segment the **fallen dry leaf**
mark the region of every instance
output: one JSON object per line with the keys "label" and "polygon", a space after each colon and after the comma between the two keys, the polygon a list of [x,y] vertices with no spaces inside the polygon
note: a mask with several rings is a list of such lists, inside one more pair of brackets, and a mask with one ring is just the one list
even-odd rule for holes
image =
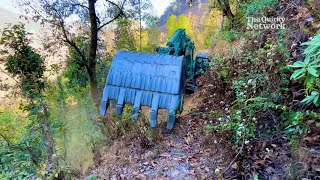
{"label": "fallen dry leaf", "polygon": [[153,167],[157,166],[158,163],[154,161],[151,161],[151,166]]}
{"label": "fallen dry leaf", "polygon": [[198,158],[192,156],[188,158],[190,159],[189,160],[192,162],[197,162],[198,160]]}
{"label": "fallen dry leaf", "polygon": [[278,146],[275,144],[271,144],[272,147],[275,148]]}
{"label": "fallen dry leaf", "polygon": [[159,156],[163,157],[167,157],[165,158],[171,157],[171,154],[167,152],[164,153]]}
{"label": "fallen dry leaf", "polygon": [[178,161],[182,161],[182,158],[180,157],[174,157],[173,160]]}
{"label": "fallen dry leaf", "polygon": [[197,162],[193,162],[195,163],[190,163],[190,166],[194,167],[198,167],[200,164]]}
{"label": "fallen dry leaf", "polygon": [[209,172],[210,171],[208,167],[203,168],[207,171],[205,172]]}
{"label": "fallen dry leaf", "polygon": [[185,143],[189,145],[190,145],[191,141],[192,141],[192,137],[190,136],[186,136],[188,137],[184,137]]}
{"label": "fallen dry leaf", "polygon": [[238,169],[238,165],[239,164],[235,163],[234,164],[233,163],[231,167],[236,170]]}
{"label": "fallen dry leaf", "polygon": [[193,176],[196,176],[195,170],[190,170],[188,173]]}
{"label": "fallen dry leaf", "polygon": [[264,160],[257,160],[259,161],[255,161],[254,164],[256,167],[263,166],[265,165],[266,161]]}
{"label": "fallen dry leaf", "polygon": [[174,147],[175,145],[174,141],[171,140],[167,142],[167,146],[170,147]]}

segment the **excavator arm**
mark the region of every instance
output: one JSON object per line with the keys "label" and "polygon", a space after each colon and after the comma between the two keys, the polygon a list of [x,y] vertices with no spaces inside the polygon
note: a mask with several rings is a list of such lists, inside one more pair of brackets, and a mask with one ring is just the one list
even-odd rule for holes
{"label": "excavator arm", "polygon": [[177,30],[176,30],[172,38],[167,42],[166,47],[159,47],[156,49],[157,53],[165,55],[182,56],[184,56],[186,60],[185,65],[186,75],[188,86],[187,88],[192,89],[194,89],[194,85],[195,81],[194,77],[195,71],[194,72],[195,66],[195,61],[193,60],[194,52],[194,44],[190,38],[186,33],[185,29],[179,29]]}

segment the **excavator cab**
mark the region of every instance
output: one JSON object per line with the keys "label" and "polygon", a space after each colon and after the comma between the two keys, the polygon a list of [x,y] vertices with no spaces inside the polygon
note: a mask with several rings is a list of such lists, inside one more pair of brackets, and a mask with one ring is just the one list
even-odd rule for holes
{"label": "excavator cab", "polygon": [[195,68],[194,79],[196,79],[202,75],[206,72],[210,64],[211,63],[213,63],[209,60],[211,59],[211,55],[208,53],[197,53],[195,60]]}
{"label": "excavator cab", "polygon": [[186,89],[191,88],[195,91],[195,72],[196,62],[193,58],[194,48],[194,44],[186,34],[185,29],[178,29],[175,33],[170,41],[166,45],[166,47],[158,47],[156,50],[158,54],[151,54],[136,52],[119,51],[115,56],[110,68],[103,92],[103,96],[100,107],[100,115],[104,116],[111,100],[116,101],[116,114],[121,115],[125,103],[133,105],[133,110],[132,121],[137,122],[141,106],[147,106],[151,108],[150,117],[149,121],[152,128],[156,127],[157,123],[157,115],[159,109],[168,109],[168,115],[167,129],[173,129],[176,115],[178,111],[182,112],[183,106],[184,96]]}

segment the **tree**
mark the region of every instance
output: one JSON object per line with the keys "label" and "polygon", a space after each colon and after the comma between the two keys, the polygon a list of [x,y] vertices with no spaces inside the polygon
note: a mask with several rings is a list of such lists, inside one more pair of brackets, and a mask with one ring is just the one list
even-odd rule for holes
{"label": "tree", "polygon": [[132,18],[134,20],[138,21],[139,23],[139,51],[143,50],[142,49],[142,33],[143,29],[142,25],[142,21],[145,21],[148,16],[149,16],[149,11],[144,11],[152,6],[150,0],[129,0],[132,7],[133,7],[130,12],[131,12]]}
{"label": "tree", "polygon": [[204,26],[205,24],[205,28],[203,30],[202,35],[204,48],[208,48],[212,47],[213,43],[215,39],[215,35],[218,33],[221,28],[222,24],[221,23],[221,13],[219,10],[215,9],[214,9],[209,12],[209,16],[205,21]]}
{"label": "tree", "polygon": [[173,14],[171,15],[170,16],[167,21],[166,26],[168,33],[167,35],[168,39],[171,37],[176,29],[175,25],[176,19],[177,17]]}
{"label": "tree", "polygon": [[[32,42],[28,38],[29,33],[26,32],[22,23],[17,25],[10,26],[3,30],[0,43],[4,48],[0,51],[0,55],[2,55],[2,62],[4,62],[5,70],[12,76],[18,78],[17,82],[20,88],[22,96],[26,101],[20,105],[20,108],[27,113],[27,118],[31,121],[29,125],[29,131],[32,135],[28,134],[29,139],[24,143],[18,145],[12,144],[12,142],[2,134],[0,134],[7,142],[8,148],[16,147],[20,150],[24,151],[29,154],[31,160],[34,166],[40,167],[41,163],[45,160],[53,169],[55,165],[53,154],[54,156],[54,142],[51,123],[49,119],[50,114],[44,96],[44,92],[46,85],[44,74],[45,70],[44,59],[37,53],[33,49],[29,44]],[[40,147],[44,146],[45,150]]]}
{"label": "tree", "polygon": [[[79,0],[62,1],[52,0],[44,0],[40,1],[34,0],[22,0],[19,5],[25,10],[27,14],[31,14],[32,19],[40,22],[44,24],[49,24],[52,28],[52,32],[51,37],[53,37],[54,42],[48,45],[47,47],[55,47],[50,51],[54,51],[58,49],[53,45],[61,44],[61,42],[73,48],[78,53],[81,58],[76,62],[79,66],[87,71],[89,78],[91,96],[97,107],[99,107],[100,101],[100,93],[98,89],[97,74],[96,68],[97,64],[96,57],[97,59],[98,41],[98,34],[103,28],[121,17],[127,17],[133,14],[130,9],[125,13],[125,5],[132,7],[133,1],[129,1],[125,0],[116,2],[109,0],[102,1],[94,0],[87,0],[89,1]],[[74,39],[78,31],[87,32],[89,41],[89,50],[82,50]],[[99,2],[99,7],[105,7],[97,10],[97,5]],[[76,19],[78,23],[71,24]],[[76,27],[78,29],[74,32]]]}
{"label": "tree", "polygon": [[186,29],[186,33],[192,38],[193,38],[193,30],[192,25],[190,20],[187,16],[183,15],[180,15],[177,20],[176,23],[177,28],[182,28]]}
{"label": "tree", "polygon": [[139,36],[141,36],[140,32],[140,26],[138,30],[137,24],[132,20],[126,19],[118,19],[116,23],[115,36],[114,41],[115,47],[113,47],[117,50],[137,51],[137,47],[136,45],[140,43],[136,42],[137,40],[140,41],[141,37],[138,38],[138,34],[140,34]]}
{"label": "tree", "polygon": [[230,0],[210,0],[211,6],[212,8],[216,8],[220,10],[221,12],[222,10],[222,15],[225,16],[233,22],[234,21],[234,17],[235,17],[232,11],[231,10],[231,5]]}
{"label": "tree", "polygon": [[155,51],[156,47],[160,46],[160,37],[161,31],[162,30],[158,29],[151,27],[150,29],[149,27],[146,31],[147,40],[146,41],[146,47],[144,48],[146,52],[152,53],[156,53]]}
{"label": "tree", "polygon": [[[64,76],[68,78],[66,84],[68,88],[73,89],[77,92],[81,90],[79,89],[86,88],[88,84],[88,79],[89,77],[87,72],[86,69],[82,68],[81,67],[77,62],[81,61],[81,57],[77,51],[71,46],[68,47],[69,52],[67,58],[67,62],[66,67],[64,71]],[[79,35],[72,40],[77,43],[78,46],[81,51],[85,52],[85,50],[90,48],[89,45],[89,39],[85,36]],[[88,53],[86,53],[86,58],[88,58]]]}
{"label": "tree", "polygon": [[148,15],[144,18],[146,19],[146,24],[147,28],[151,28],[158,24],[160,20],[160,18],[156,16],[152,15],[148,14],[150,15]]}
{"label": "tree", "polygon": [[173,35],[175,31],[179,28],[183,28],[186,29],[186,33],[192,38],[193,38],[193,32],[192,25],[190,20],[187,16],[183,15],[181,15],[177,18],[175,15],[171,15],[168,20],[166,24],[166,27],[168,31],[167,38],[170,39]]}
{"label": "tree", "polygon": [[[235,16],[231,9],[231,6],[234,1],[235,0],[209,0],[209,7],[212,9],[217,9],[221,11],[223,16],[223,17],[227,17],[230,20],[231,24],[232,25],[227,28],[231,28],[234,22],[235,18]],[[194,0],[186,0],[190,7],[194,4]],[[237,0],[238,6],[240,1],[238,0],[238,2]]]}

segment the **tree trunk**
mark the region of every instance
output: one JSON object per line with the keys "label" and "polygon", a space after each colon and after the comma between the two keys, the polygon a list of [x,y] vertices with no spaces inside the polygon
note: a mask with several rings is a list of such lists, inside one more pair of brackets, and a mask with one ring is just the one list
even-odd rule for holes
{"label": "tree trunk", "polygon": [[222,15],[227,17],[231,22],[227,29],[230,30],[232,27],[234,23],[234,19],[235,17],[231,10],[230,3],[229,5],[229,0],[217,0],[217,2],[222,12]]}
{"label": "tree trunk", "polygon": [[51,123],[49,121],[49,117],[50,117],[48,109],[46,105],[43,105],[43,110],[44,114],[42,127],[43,129],[43,133],[45,145],[47,149],[48,161],[49,165],[51,165],[51,168],[54,169],[56,165],[56,162],[53,162],[54,147],[53,136],[52,138],[51,127]]}
{"label": "tree trunk", "polygon": [[231,10],[230,5],[231,4],[227,3],[225,5],[224,14],[231,20],[232,24],[234,20],[234,15]]}
{"label": "tree trunk", "polygon": [[98,33],[98,28],[97,17],[95,8],[95,4],[96,0],[88,0],[89,8],[90,28],[90,46],[88,64],[88,72],[89,76],[90,88],[91,96],[97,108],[99,108],[100,102],[100,98],[98,90],[98,86],[96,70],[96,59],[97,53]]}
{"label": "tree trunk", "polygon": [[141,0],[139,0],[139,27],[140,41],[140,52],[142,52],[142,24],[141,9]]}

